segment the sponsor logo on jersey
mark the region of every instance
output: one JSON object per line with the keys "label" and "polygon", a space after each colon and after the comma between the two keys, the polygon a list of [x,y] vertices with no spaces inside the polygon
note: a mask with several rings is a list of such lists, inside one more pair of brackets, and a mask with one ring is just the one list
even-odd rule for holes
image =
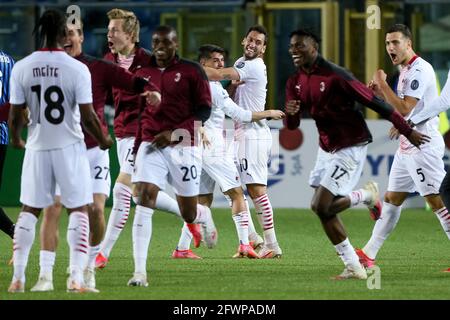
{"label": "sponsor logo on jersey", "polygon": [[236,63],[236,68],[239,68],[240,69],[244,67],[245,66],[245,62],[242,61],[240,62],[237,64]]}
{"label": "sponsor logo on jersey", "polygon": [[419,82],[418,80],[414,80],[410,83],[412,84],[410,85],[412,90],[415,90],[419,88]]}

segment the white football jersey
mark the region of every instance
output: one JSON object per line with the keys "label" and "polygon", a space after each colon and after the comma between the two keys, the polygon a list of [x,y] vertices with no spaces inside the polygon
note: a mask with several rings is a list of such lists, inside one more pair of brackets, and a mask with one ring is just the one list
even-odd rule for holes
{"label": "white football jersey", "polygon": [[[241,57],[235,62],[234,67],[240,76],[240,81],[244,81],[245,83],[237,87],[234,100],[241,108],[254,112],[265,111],[266,96],[267,76],[266,66],[262,58],[257,58],[250,60],[246,60],[245,57]],[[261,120],[259,121],[250,123],[244,126],[244,128],[258,128],[266,126],[266,120]],[[238,127],[242,127],[242,123],[238,123]]]}
{"label": "white football jersey", "polygon": [[209,131],[222,132],[224,128],[224,120],[226,115],[233,119],[233,120],[246,123],[251,121],[252,117],[252,112],[239,107],[229,96],[228,92],[223,88],[220,82],[216,81],[210,81],[210,87],[211,91],[212,103],[211,114],[209,118],[205,123],[205,129]]}
{"label": "white football jersey", "polygon": [[[397,87],[397,95],[402,99],[406,96],[413,97],[424,102],[422,103],[417,103],[416,105],[409,114],[404,117],[408,119],[420,112],[423,107],[423,104],[428,104],[438,97],[438,93],[436,81],[436,76],[433,67],[428,62],[418,56],[412,63],[402,68],[401,70]],[[431,137],[433,139],[428,143],[424,144],[421,148],[434,147],[439,146],[437,147],[445,146],[442,137],[439,131],[439,119],[436,117],[414,129]],[[400,152],[405,153],[412,153],[420,151],[415,147],[403,136],[400,137]]]}
{"label": "white football jersey", "polygon": [[26,104],[30,110],[31,124],[28,128],[28,136],[25,148],[35,150],[46,150],[62,148],[84,139],[80,123],[80,113],[78,104],[92,103],[91,75],[86,65],[69,56],[65,51],[59,50],[50,51],[46,50],[41,50],[33,53],[16,63],[11,74],[11,91],[10,104]]}
{"label": "white football jersey", "polygon": [[421,104],[421,109],[420,113],[416,111],[411,119],[416,124],[426,120],[430,118],[433,118],[437,116],[442,112],[446,111],[450,106],[450,71],[449,69],[446,82],[443,88],[439,97],[430,103],[425,104],[421,100],[416,107],[417,109]]}

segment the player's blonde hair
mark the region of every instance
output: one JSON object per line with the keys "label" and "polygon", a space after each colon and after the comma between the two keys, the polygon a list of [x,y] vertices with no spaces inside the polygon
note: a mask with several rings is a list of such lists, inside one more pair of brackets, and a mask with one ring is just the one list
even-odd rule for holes
{"label": "player's blonde hair", "polygon": [[121,9],[116,8],[111,10],[107,14],[109,20],[119,19],[123,20],[122,27],[125,33],[131,35],[132,41],[136,43],[139,42],[140,23],[136,16],[133,12]]}

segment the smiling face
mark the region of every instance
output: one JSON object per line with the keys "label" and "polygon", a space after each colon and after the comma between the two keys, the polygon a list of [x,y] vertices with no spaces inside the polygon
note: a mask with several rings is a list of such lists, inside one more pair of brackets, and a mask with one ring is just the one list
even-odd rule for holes
{"label": "smiling face", "polygon": [[247,60],[251,60],[258,57],[261,57],[264,53],[266,49],[265,39],[265,35],[256,31],[252,31],[243,39],[242,43],[244,50],[244,55]]}
{"label": "smiling face", "polygon": [[169,64],[170,60],[174,57],[178,48],[178,43],[176,33],[171,31],[167,32],[161,31],[163,32],[155,32],[152,36],[152,47],[153,53],[156,59],[157,65],[160,67],[165,67]]}
{"label": "smiling face", "polygon": [[289,54],[290,54],[293,60],[295,67],[309,68],[314,62],[318,54],[317,50],[317,46],[314,41],[311,37],[305,36],[293,35],[290,40],[289,50]]}
{"label": "smiling face", "polygon": [[72,24],[68,24],[66,32],[66,35],[64,43],[64,49],[70,56],[75,57],[79,56],[82,52],[82,45],[84,38],[82,34],[81,35],[81,30],[76,27],[76,25]]}
{"label": "smiling face", "polygon": [[218,69],[224,68],[224,57],[222,53],[217,52],[213,52],[209,55],[211,56],[207,59],[201,59],[201,61],[200,61],[202,65],[213,68]]}
{"label": "smiling face", "polygon": [[387,52],[389,55],[393,64],[396,65],[406,65],[413,55],[412,48],[411,40],[403,35],[401,32],[393,32],[391,33],[387,33],[385,43]]}
{"label": "smiling face", "polygon": [[111,19],[108,26],[108,31],[107,35],[108,45],[109,48],[113,54],[119,53],[125,55],[126,55],[131,51],[134,46],[133,35],[125,32],[123,29],[123,25],[124,19]]}

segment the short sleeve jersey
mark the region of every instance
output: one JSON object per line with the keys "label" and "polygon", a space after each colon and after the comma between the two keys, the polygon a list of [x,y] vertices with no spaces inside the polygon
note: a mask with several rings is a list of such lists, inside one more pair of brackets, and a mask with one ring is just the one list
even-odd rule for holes
{"label": "short sleeve jersey", "polygon": [[[401,70],[397,88],[397,95],[403,99],[406,95],[423,101],[423,103],[427,104],[437,98],[438,94],[436,82],[436,76],[433,67],[426,60],[416,56]],[[439,132],[439,119],[436,117],[424,124],[417,127],[418,131],[430,136],[433,140],[429,143],[425,144],[420,148],[432,147],[434,142],[442,144],[442,138]],[[419,150],[412,145],[405,136],[401,136],[400,141],[400,152],[405,153],[418,152]],[[419,113],[423,107],[423,104],[417,104],[415,108],[404,118],[409,119],[413,115]]]}
{"label": "short sleeve jersey", "polygon": [[[237,87],[234,100],[239,106],[246,110],[250,110],[252,112],[259,112],[265,110],[266,97],[267,89],[266,90],[267,82],[267,73],[264,61],[260,58],[256,58],[251,60],[246,60],[243,56],[235,62],[234,67],[240,77],[240,81],[244,81],[245,83]],[[250,123],[244,126],[245,128],[252,127],[257,128],[265,125],[265,120],[262,120]],[[238,122],[238,126],[240,127],[243,125]]]}
{"label": "short sleeve jersey", "polygon": [[11,93],[10,104],[15,105],[26,104],[30,110],[31,124],[28,128],[28,134],[26,148],[34,150],[46,150],[63,148],[84,139],[80,123],[80,113],[78,104],[92,103],[91,76],[87,66],[66,54],[63,50],[55,49],[42,49],[35,52],[16,63],[13,69],[11,77]]}

